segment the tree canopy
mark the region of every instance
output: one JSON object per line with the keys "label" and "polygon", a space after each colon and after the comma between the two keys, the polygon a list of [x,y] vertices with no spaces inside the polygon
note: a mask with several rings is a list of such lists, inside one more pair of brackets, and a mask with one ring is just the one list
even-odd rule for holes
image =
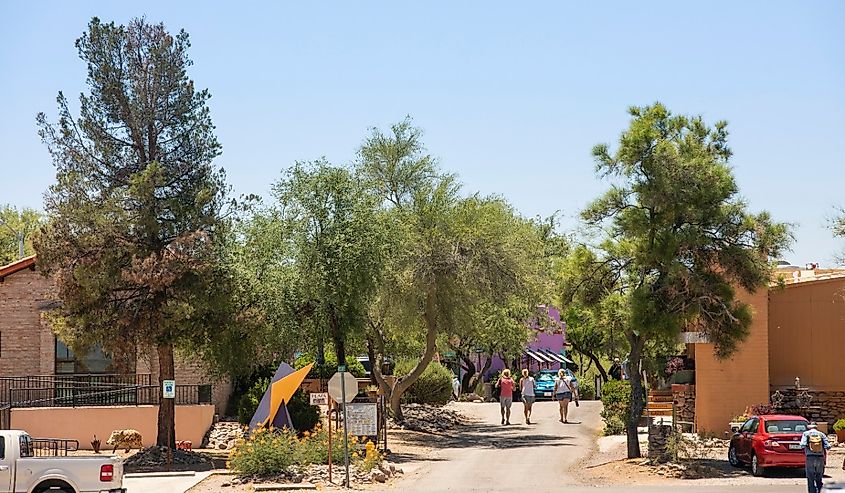
{"label": "tree canopy", "polygon": [[[162,24],[150,24],[141,17],[124,26],[92,19],[86,32],[75,42],[80,57],[87,65],[87,94],[80,95],[79,117],[74,117],[62,92],[58,95],[59,123],[51,124],[43,113],[38,116],[40,134],[52,156],[57,172],[57,182],[46,195],[46,208],[51,217],[36,244],[41,271],[55,278],[62,303],[53,324],[63,339],[78,347],[96,343],[112,354],[136,353],[136,348],[153,348],[159,363],[159,380],[174,378],[173,348],[210,340],[225,332],[226,317],[221,312],[227,305],[230,278],[222,271],[221,246],[230,224],[223,216],[227,191],[223,171],[212,163],[221,151],[207,105],[210,95],[207,90],[196,90],[187,72],[190,66],[188,34],[182,31],[172,36]],[[173,399],[164,399],[159,407],[158,445],[175,447]]]}
{"label": "tree canopy", "polygon": [[[586,303],[595,303],[612,294],[621,297],[630,312],[624,329],[633,366],[639,363],[646,341],[664,338],[675,339],[682,329],[698,330],[709,336],[721,358],[730,355],[748,334],[752,314],[749,306],[738,299],[737,290],[754,291],[767,285],[771,278],[770,256],[777,256],[791,239],[786,225],[774,222],[767,213],[750,214],[741,197],[728,162],[731,155],[726,122],[708,126],[701,117],[674,115],[659,103],[650,106],[630,108],[631,123],[621,136],[615,153],[604,143],[592,149],[598,175],[611,181],[611,188],[583,211],[582,217],[598,242],[578,249],[574,260],[581,273],[563,288]],[[638,371],[632,371],[632,410],[628,428],[628,456],[640,456],[635,427],[644,407],[642,382]]]}
{"label": "tree canopy", "polygon": [[30,208],[19,209],[7,204],[0,207],[0,265],[5,265],[21,258],[34,254],[33,237],[37,232],[43,221],[42,213]]}

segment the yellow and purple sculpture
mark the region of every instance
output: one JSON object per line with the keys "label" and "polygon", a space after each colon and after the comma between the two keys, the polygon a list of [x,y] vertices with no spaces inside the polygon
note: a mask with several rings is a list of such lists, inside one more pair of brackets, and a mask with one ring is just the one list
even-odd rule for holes
{"label": "yellow and purple sculpture", "polygon": [[295,392],[300,386],[312,367],[313,363],[295,372],[292,367],[286,363],[282,363],[277,370],[256,411],[250,422],[249,429],[254,430],[258,428],[271,426],[275,428],[293,427],[288,410],[286,406]]}

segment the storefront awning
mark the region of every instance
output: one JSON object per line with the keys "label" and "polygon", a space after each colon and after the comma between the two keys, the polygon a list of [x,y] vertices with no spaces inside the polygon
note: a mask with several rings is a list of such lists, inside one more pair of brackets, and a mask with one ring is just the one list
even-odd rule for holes
{"label": "storefront awning", "polygon": [[550,350],[541,350],[543,354],[554,361],[562,363],[575,363],[569,359],[562,355],[554,353]]}
{"label": "storefront awning", "polygon": [[539,351],[527,349],[524,354],[526,354],[534,359],[540,363],[550,363],[555,361],[546,355]]}

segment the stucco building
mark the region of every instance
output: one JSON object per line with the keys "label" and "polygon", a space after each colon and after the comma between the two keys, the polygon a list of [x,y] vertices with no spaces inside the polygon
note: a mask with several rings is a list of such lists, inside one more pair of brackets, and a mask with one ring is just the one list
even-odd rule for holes
{"label": "stucco building", "polygon": [[782,412],[797,413],[822,422],[832,423],[845,415],[845,360],[838,349],[839,343],[845,334],[845,270],[810,269],[780,272],[770,287],[752,294],[744,293],[740,298],[752,305],[754,316],[749,336],[732,357],[721,361],[715,356],[712,345],[694,333],[684,334],[688,352],[695,361],[695,388],[675,388],[675,393],[683,392],[684,401],[695,398],[695,423],[698,430],[720,434],[729,428],[728,423],[751,405],[775,403]]}

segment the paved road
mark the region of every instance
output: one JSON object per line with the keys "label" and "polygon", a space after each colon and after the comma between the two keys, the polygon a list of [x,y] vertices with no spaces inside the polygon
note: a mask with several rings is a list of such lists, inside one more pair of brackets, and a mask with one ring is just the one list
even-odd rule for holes
{"label": "paved road", "polygon": [[[474,404],[462,405],[463,410],[479,419],[480,423],[455,436],[450,437],[420,438],[421,444],[437,448],[422,456],[400,458],[409,470],[404,479],[390,488],[395,491],[414,493],[464,492],[505,492],[534,493],[560,491],[579,493],[676,493],[681,489],[690,493],[782,493],[807,491],[798,478],[786,479],[784,484],[738,485],[721,484],[709,486],[688,482],[682,484],[652,485],[597,486],[580,484],[570,473],[592,450],[601,421],[599,416],[600,402],[582,402],[579,408],[571,407],[570,419],[579,424],[563,424],[558,421],[557,404],[552,402],[536,403],[532,425],[523,424],[521,403],[515,403],[512,426],[500,426],[498,404]],[[845,486],[830,483],[830,491],[845,491]]]}
{"label": "paved road", "polygon": [[523,424],[522,403],[514,403],[511,426],[500,426],[499,404],[473,404],[464,408],[482,422],[457,436],[436,439],[437,445],[443,448],[427,458],[423,458],[419,470],[408,474],[406,479],[395,487],[405,492],[449,492],[516,491],[523,493],[569,489],[573,481],[567,471],[591,450],[600,421],[598,402],[582,402],[580,407],[571,406],[570,419],[574,424],[560,424],[556,402],[541,402],[536,404],[531,426]]}

